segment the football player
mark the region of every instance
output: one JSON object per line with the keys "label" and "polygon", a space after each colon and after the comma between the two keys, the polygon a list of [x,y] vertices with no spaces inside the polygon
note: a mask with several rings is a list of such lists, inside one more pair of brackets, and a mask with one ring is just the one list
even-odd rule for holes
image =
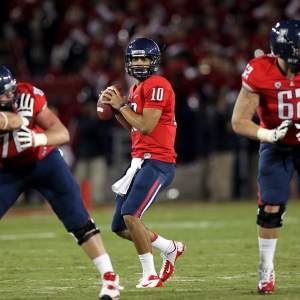
{"label": "football player", "polygon": [[[252,139],[260,140],[258,186],[258,205],[257,220],[260,260],[258,270],[259,278],[258,293],[273,293],[275,286],[275,274],[273,261],[277,242],[288,202],[290,190],[290,181],[295,171],[300,172],[300,136],[299,132],[300,102],[300,20],[286,20],[277,23],[271,30],[270,39],[271,53],[260,56],[251,60],[242,75],[242,86],[235,105],[232,118],[233,131]],[[256,111],[260,118],[260,126],[255,124],[252,119]]]}
{"label": "football player", "polygon": [[102,288],[99,295],[99,299],[119,299],[121,287],[119,283],[118,275],[114,273],[110,258],[105,249],[100,235],[100,231],[84,206],[80,193],[80,189],[56,146],[69,141],[69,134],[66,128],[48,107],[45,95],[41,90],[28,83],[16,82],[11,73],[5,66],[0,65],[0,187],[1,200],[0,205],[0,219],[12,207],[21,193],[30,188],[38,190],[47,200],[58,217],[69,233],[70,232],[98,269],[102,277]]}
{"label": "football player", "polygon": [[[115,89],[115,93],[104,92],[105,96],[110,100],[104,101],[119,111],[116,115],[117,120],[131,133],[132,147],[132,161],[120,180],[113,185],[113,191],[117,193],[115,213],[112,222],[112,231],[121,237],[133,242],[143,269],[143,275],[136,287],[143,288],[161,287],[163,283],[173,274],[176,260],[185,250],[185,245],[181,242],[165,239],[147,228],[141,220],[142,216],[156,200],[158,193],[171,183],[175,174],[176,155],[174,147],[177,126],[174,115],[175,103],[175,96],[171,85],[165,78],[156,75],[159,69],[161,53],[159,47],[153,40],[146,38],[137,38],[128,45],[125,54],[125,70],[128,75],[135,78],[135,84],[130,88],[128,100]],[[159,275],[155,270],[152,247],[160,250],[163,262]]]}

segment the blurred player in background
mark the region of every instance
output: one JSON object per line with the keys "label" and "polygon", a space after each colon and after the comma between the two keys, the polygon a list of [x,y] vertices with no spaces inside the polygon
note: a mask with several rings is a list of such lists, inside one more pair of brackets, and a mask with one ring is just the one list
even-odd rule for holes
{"label": "blurred player in background", "polygon": [[[161,287],[163,282],[167,280],[173,273],[176,259],[185,251],[185,245],[180,242],[166,239],[146,228],[141,220],[142,216],[154,202],[159,192],[171,183],[175,174],[176,155],[174,145],[177,127],[174,114],[175,104],[175,96],[171,85],[165,78],[155,75],[159,69],[160,59],[160,50],[158,46],[153,40],[146,38],[137,38],[128,45],[125,55],[125,65],[126,73],[136,79],[135,83],[130,89],[128,103],[126,103],[126,97],[122,97],[115,87],[115,93],[110,93],[108,89],[104,93],[111,101],[104,101],[120,112],[115,115],[117,119],[127,130],[131,131],[132,147],[132,159],[131,164],[121,178],[113,186],[113,191],[117,193],[115,213],[112,222],[112,229],[117,235],[134,243],[143,269],[143,276],[136,287],[143,288]],[[159,250],[163,259],[163,263],[159,276],[155,269],[152,251],[152,247]]]}
{"label": "blurred player in background", "polygon": [[[288,20],[277,23],[271,30],[270,41],[272,54],[263,55],[250,61],[242,75],[242,87],[235,106],[232,118],[232,124],[235,132],[250,138],[261,140],[260,151],[258,182],[258,210],[257,217],[259,250],[260,254],[258,293],[273,293],[275,286],[275,274],[273,262],[277,241],[288,201],[290,189],[290,182],[295,171],[300,172],[300,124],[300,108],[299,104],[300,98],[300,20]],[[260,118],[260,127],[251,120],[256,110]]]}
{"label": "blurred player in background", "polygon": [[54,211],[65,227],[75,238],[98,269],[102,277],[103,285],[99,295],[100,299],[119,299],[120,289],[118,276],[114,273],[110,258],[105,249],[98,229],[84,206],[80,193],[79,186],[73,178],[69,169],[56,146],[69,142],[69,134],[66,128],[48,107],[44,93],[40,90],[28,83],[16,82],[11,73],[5,66],[0,65],[0,149],[1,153],[0,164],[0,219],[12,207],[21,193],[30,188],[38,190],[48,201]]}

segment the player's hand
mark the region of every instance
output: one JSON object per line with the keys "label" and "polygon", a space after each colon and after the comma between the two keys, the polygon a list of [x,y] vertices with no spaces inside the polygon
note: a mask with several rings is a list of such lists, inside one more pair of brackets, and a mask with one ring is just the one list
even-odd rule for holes
{"label": "player's hand", "polygon": [[276,128],[274,130],[273,138],[273,142],[277,142],[284,138],[289,128],[293,125],[293,121],[291,120],[285,120]]}
{"label": "player's hand", "polygon": [[30,147],[35,147],[48,144],[47,143],[47,136],[43,133],[37,133],[34,131],[27,128],[26,126],[22,125],[18,131],[17,134],[17,139],[19,143],[22,150],[23,150]]}
{"label": "player's hand", "polygon": [[259,140],[266,141],[271,143],[275,143],[283,139],[285,136],[289,128],[293,125],[293,121],[291,120],[285,120],[276,128],[272,130],[270,130],[263,128],[259,128],[259,130],[257,132],[257,137]]}
{"label": "player's hand", "polygon": [[[299,142],[300,140],[300,132],[296,134],[296,136]],[[294,124],[297,129],[300,129],[300,124],[294,123],[296,124]]]}
{"label": "player's hand", "polygon": [[30,122],[33,116],[33,112],[34,100],[31,96],[32,95],[28,94],[22,93],[18,104],[17,111],[20,116],[28,119],[29,123]]}

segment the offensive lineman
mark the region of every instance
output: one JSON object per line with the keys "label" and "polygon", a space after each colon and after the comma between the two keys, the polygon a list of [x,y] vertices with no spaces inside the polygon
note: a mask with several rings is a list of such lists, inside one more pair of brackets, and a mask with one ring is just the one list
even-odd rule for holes
{"label": "offensive lineman", "polygon": [[48,107],[44,93],[29,83],[16,82],[11,73],[5,66],[0,65],[0,150],[1,154],[0,161],[0,219],[12,207],[21,193],[30,187],[39,191],[47,200],[58,217],[66,228],[75,238],[79,244],[98,269],[102,277],[102,289],[99,295],[100,300],[118,300],[123,287],[119,286],[119,278],[114,272],[109,256],[106,252],[98,229],[83,204],[78,185],[56,146],[69,141],[69,134],[66,128]]}
{"label": "offensive lineman", "polygon": [[[270,42],[272,54],[263,55],[250,61],[242,75],[242,87],[235,106],[232,118],[232,123],[234,131],[249,138],[261,140],[260,149],[258,184],[258,208],[257,219],[259,251],[260,255],[258,293],[273,293],[275,286],[275,274],[273,261],[277,242],[284,215],[288,201],[290,189],[290,181],[295,171],[300,172],[300,135],[299,130],[300,104],[300,20],[287,20],[278,23],[271,29]],[[256,111],[260,118],[260,127],[251,120]]]}

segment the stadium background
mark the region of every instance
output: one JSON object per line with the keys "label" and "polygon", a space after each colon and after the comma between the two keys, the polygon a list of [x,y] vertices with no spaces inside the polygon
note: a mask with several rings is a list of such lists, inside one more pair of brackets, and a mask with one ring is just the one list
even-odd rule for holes
{"label": "stadium background", "polygon": [[[159,74],[166,77],[173,85],[176,95],[176,117],[178,125],[178,133],[175,147],[178,154],[178,169],[176,178],[168,190],[161,195],[159,199],[203,199],[209,201],[227,201],[231,199],[244,199],[255,198],[256,191],[257,155],[258,143],[233,134],[230,124],[232,108],[240,88],[240,76],[249,60],[254,57],[257,49],[269,53],[269,30],[278,21],[288,18],[300,19],[300,4],[298,0],[285,1],[281,0],[250,1],[238,0],[194,0],[155,1],[147,0],[1,0],[0,21],[1,28],[0,45],[0,63],[6,65],[19,81],[28,81],[44,91],[51,107],[56,108],[61,119],[70,131],[72,139],[69,146],[75,153],[80,141],[77,134],[80,118],[87,103],[96,105],[98,92],[115,83],[121,84],[125,95],[133,81],[125,75],[123,60],[123,50],[129,40],[139,36],[145,36],[154,39],[162,48],[162,62]],[[130,161],[129,135],[112,120],[105,122],[105,139],[103,147],[109,168],[107,175],[107,202],[114,198],[109,186]],[[292,185],[292,196],[298,197],[298,180],[294,179]],[[217,198],[213,190],[219,187],[221,192]],[[227,190],[221,185],[230,182]],[[219,179],[216,174],[226,174]]]}

